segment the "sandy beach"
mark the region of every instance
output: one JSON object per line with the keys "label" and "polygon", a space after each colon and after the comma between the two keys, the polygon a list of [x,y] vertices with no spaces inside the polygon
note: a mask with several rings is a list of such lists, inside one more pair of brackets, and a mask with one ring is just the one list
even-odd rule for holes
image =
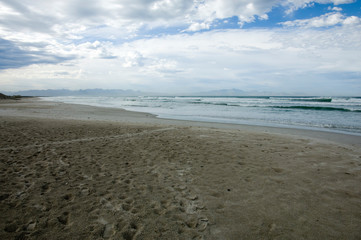
{"label": "sandy beach", "polygon": [[232,239],[361,239],[361,136],[301,130],[158,119],[150,114],[131,112],[119,109],[105,108],[41,101],[31,98],[20,100],[0,100],[0,239]]}

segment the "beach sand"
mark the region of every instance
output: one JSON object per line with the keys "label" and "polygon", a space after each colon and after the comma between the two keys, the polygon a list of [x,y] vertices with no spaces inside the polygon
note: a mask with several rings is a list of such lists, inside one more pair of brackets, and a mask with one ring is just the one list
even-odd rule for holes
{"label": "beach sand", "polygon": [[47,102],[34,99],[6,100],[0,102],[0,239],[261,239],[361,239],[361,137],[311,131],[167,120],[158,119],[149,114],[137,113],[116,109]]}

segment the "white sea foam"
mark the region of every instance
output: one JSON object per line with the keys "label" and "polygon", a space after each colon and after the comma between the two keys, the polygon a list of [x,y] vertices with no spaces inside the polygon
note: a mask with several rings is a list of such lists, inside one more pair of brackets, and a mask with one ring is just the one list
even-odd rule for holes
{"label": "white sea foam", "polygon": [[339,131],[361,135],[361,98],[353,97],[335,97],[331,98],[317,97],[172,97],[168,96],[150,97],[145,96],[133,97],[81,97],[67,96],[65,97],[48,97],[46,100],[58,101],[68,103],[83,104],[104,107],[122,108],[127,110],[152,113],[162,118],[216,122],[270,126],[277,126],[299,128],[306,128]]}

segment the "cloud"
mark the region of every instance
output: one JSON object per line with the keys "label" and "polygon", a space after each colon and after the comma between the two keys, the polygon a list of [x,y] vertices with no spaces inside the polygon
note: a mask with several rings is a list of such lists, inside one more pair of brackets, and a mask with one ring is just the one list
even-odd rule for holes
{"label": "cloud", "polygon": [[[101,42],[97,40],[93,42],[87,42],[80,44],[76,46],[70,45],[72,47],[68,48],[68,53],[71,53],[80,57],[86,58],[90,58],[94,59],[98,58],[103,59],[113,59],[118,57],[114,51],[114,47],[113,43],[109,42]],[[62,47],[66,48],[66,45]]]}
{"label": "cloud", "polygon": [[357,0],[332,0],[329,2],[331,2],[336,5],[345,4],[347,4],[355,2]]}
{"label": "cloud", "polygon": [[210,24],[208,23],[204,23],[204,22],[202,23],[192,23],[187,30],[184,31],[188,31],[193,32],[199,31],[204,29],[208,29],[210,28]]}
{"label": "cloud", "polygon": [[[213,82],[212,87],[232,86],[247,89],[251,85],[266,89],[271,88],[289,88],[297,85],[301,89],[301,85],[305,84],[307,79],[327,79],[331,72],[336,73],[346,72],[353,73],[360,73],[361,66],[358,60],[361,47],[359,41],[361,34],[361,26],[351,29],[346,26],[324,31],[318,31],[313,29],[265,30],[223,30],[199,33],[191,35],[185,34],[166,36],[150,39],[142,39],[134,41],[130,44],[126,44],[114,47],[113,51],[118,53],[119,58],[105,61],[100,59],[89,63],[87,59],[79,60],[79,67],[83,69],[83,74],[88,79],[105,77],[116,86],[123,87],[131,87],[136,83],[148,90],[158,91],[159,86],[169,89],[182,89],[207,88],[208,82]],[[107,76],[104,71],[113,71],[113,76]],[[328,85],[334,85],[330,81]]]}
{"label": "cloud", "polygon": [[[344,15],[340,5],[355,2],[351,0],[175,0],[93,0],[86,1],[78,0],[49,1],[45,0],[0,0],[0,79],[17,82],[19,88],[24,88],[24,79],[31,79],[28,84],[41,87],[41,81],[48,84],[47,88],[56,87],[85,88],[89,86],[107,88],[133,88],[158,91],[160,86],[169,89],[183,89],[208,88],[207,84],[212,83],[214,88],[234,87],[245,88],[252,86],[282,88],[289,86],[301,86],[304,79],[327,79],[332,72],[336,76],[359,76],[361,67],[358,58],[360,56],[361,22],[359,17]],[[317,17],[284,22],[274,29],[243,29],[244,24],[272,18],[271,10],[275,8],[290,13],[298,9],[316,4],[328,4],[325,8],[330,7],[329,13]],[[236,29],[215,30],[216,24],[229,23],[238,22],[240,28]]]}
{"label": "cloud", "polygon": [[289,14],[301,8],[311,7],[315,4],[313,3],[326,4],[335,4],[333,5],[349,4],[354,2],[357,0],[285,0],[287,1],[282,1],[280,4],[287,7],[286,13]]}
{"label": "cloud", "polygon": [[96,38],[111,41],[115,39],[131,39],[137,37],[140,30],[144,28],[149,29],[175,27],[188,31],[197,31],[211,28],[214,21],[234,17],[238,18],[240,26],[257,20],[267,20],[269,12],[274,8],[282,6],[289,12],[317,3],[325,4],[330,3],[337,5],[341,4],[352,3],[353,0],[249,0],[236,1],[232,0],[122,0],[117,1],[111,0],[91,0],[87,1],[77,0],[51,1],[43,0],[1,0],[0,5],[0,37],[9,40],[19,40],[30,41],[34,34],[50,40],[54,38],[63,41],[86,40]]}
{"label": "cloud", "polygon": [[361,22],[361,18],[354,16],[347,17],[339,12],[330,12],[332,13],[328,13],[321,16],[308,19],[289,21],[281,23],[283,26],[292,27],[301,27],[308,28],[315,27],[313,28],[328,27],[338,25],[345,25],[360,24]]}
{"label": "cloud", "polygon": [[136,19],[152,21],[159,20],[170,20],[185,16],[185,14],[190,13],[193,6],[193,0],[149,0],[151,1],[141,0],[136,1],[130,0],[125,0],[122,5],[125,9],[123,17],[127,17],[129,19]]}
{"label": "cloud", "polygon": [[68,57],[54,55],[42,50],[45,47],[40,45],[34,44],[22,44],[24,43],[17,44],[14,42],[6,40],[0,38],[0,69],[17,68],[33,64],[56,64],[72,59],[69,55]]}
{"label": "cloud", "polygon": [[277,5],[280,1],[275,0],[271,0],[265,1],[263,0],[245,1],[219,0],[210,0],[206,1],[202,1],[197,7],[197,10],[192,18],[194,18],[200,21],[211,22],[217,19],[223,19],[232,17],[237,16],[239,20],[240,25],[247,22],[252,22],[255,20],[255,16],[257,16],[261,19],[265,19],[267,12],[271,11],[272,7]]}
{"label": "cloud", "polygon": [[[191,35],[186,34],[162,37],[155,39],[146,39],[134,41],[131,46],[127,46],[127,50],[133,49],[146,59],[136,78],[151,87],[153,81],[160,82],[170,78],[177,82],[177,88],[192,88],[196,86],[206,88],[209,81],[217,81],[225,86],[230,85],[245,88],[251,84],[265,87],[285,88],[306,82],[305,79],[313,79],[318,78],[327,79],[331,72],[339,72],[360,73],[361,66],[357,56],[361,53],[361,44],[358,40],[361,36],[361,27],[351,28],[347,26],[321,31],[311,29],[267,30],[223,30],[199,33]],[[163,68],[178,72],[168,78],[159,78]],[[117,50],[122,53],[122,46]]]}
{"label": "cloud", "polygon": [[[24,89],[24,79],[38,79],[48,83],[47,88],[86,88],[90,86],[105,88],[130,88],[151,91],[158,91],[163,88],[172,91],[194,91],[198,89],[219,88],[240,88],[246,90],[264,90],[287,91],[297,90],[307,92],[310,84],[322,90],[321,84],[326,84],[330,88],[342,83],[343,79],[350,77],[360,76],[361,64],[357,57],[361,55],[361,26],[357,25],[350,28],[347,24],[336,28],[329,28],[323,31],[311,28],[293,29],[247,29],[221,30],[190,34],[163,35],[156,38],[134,40],[133,42],[116,45],[98,41],[83,43],[67,50],[73,54],[82,54],[83,58],[77,58],[71,61],[72,65],[59,64],[55,65],[45,64],[40,68],[36,65],[25,67],[18,71],[12,68],[0,73],[0,79],[12,79],[23,83],[17,88]],[[105,49],[110,52],[118,58],[106,59],[100,58],[101,49]],[[331,77],[343,75],[342,80]],[[52,80],[61,77],[61,82]],[[59,72],[70,72],[59,76]]]}
{"label": "cloud", "polygon": [[123,67],[128,68],[141,66],[145,65],[142,63],[146,60],[145,59],[138,51],[134,50],[135,51],[128,52],[124,58],[124,63],[122,65]]}
{"label": "cloud", "polygon": [[338,7],[330,7],[329,5],[328,10],[337,11],[342,11],[342,8]]}

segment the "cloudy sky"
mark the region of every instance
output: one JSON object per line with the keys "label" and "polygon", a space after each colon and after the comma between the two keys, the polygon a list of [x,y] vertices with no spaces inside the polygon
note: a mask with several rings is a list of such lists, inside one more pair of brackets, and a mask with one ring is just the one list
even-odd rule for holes
{"label": "cloudy sky", "polygon": [[12,91],[32,89],[84,89],[88,88],[125,89],[174,93],[234,88],[250,91],[263,91],[279,93],[304,93],[312,95],[361,95],[361,0],[155,0],[0,0],[0,91]]}

